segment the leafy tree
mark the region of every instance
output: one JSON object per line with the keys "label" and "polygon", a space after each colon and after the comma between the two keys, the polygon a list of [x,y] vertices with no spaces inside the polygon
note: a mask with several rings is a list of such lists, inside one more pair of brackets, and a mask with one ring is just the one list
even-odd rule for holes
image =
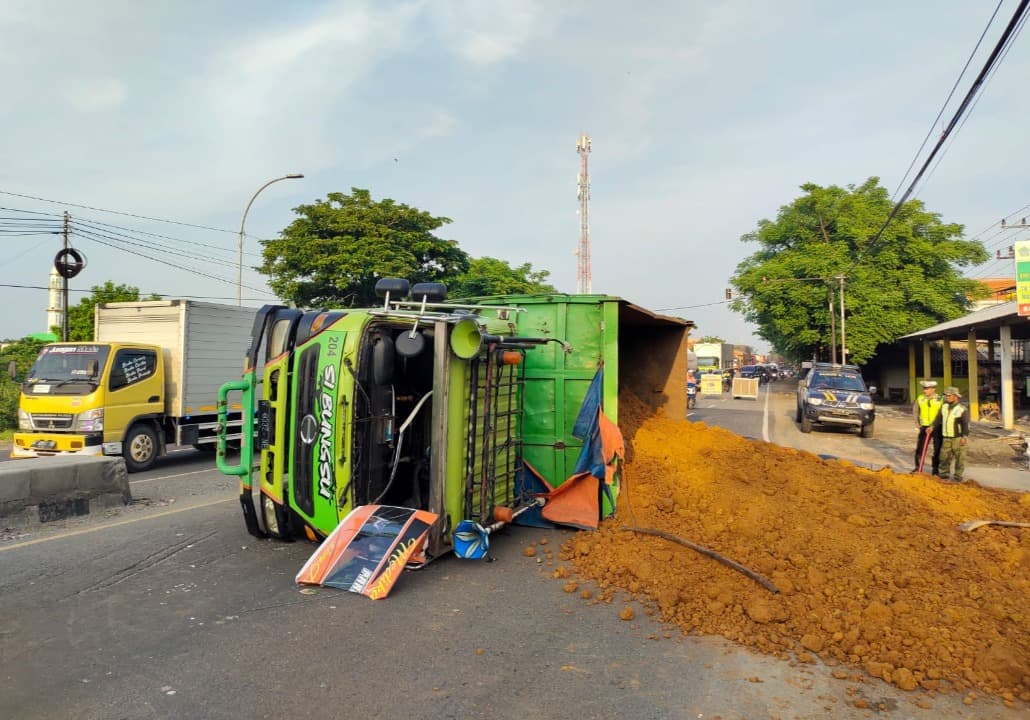
{"label": "leafy tree", "polygon": [[388,199],[374,201],[368,190],[352,188],[351,194],[329,193],[326,198],[294,209],[297,218],[282,232],[280,238],[262,241],[263,264],[257,269],[269,277],[269,286],[281,297],[302,306],[362,307],[379,304],[374,292],[375,281],[383,277],[401,277],[413,282],[445,282],[468,271],[471,261],[455,241],[440,239],[433,233],[451,221]]}
{"label": "leafy tree", "polygon": [[[81,299],[79,303],[70,307],[68,317],[70,341],[92,341],[94,337],[94,308],[97,304],[113,302],[123,302],[160,299],[159,295],[151,295],[146,298],[141,298],[139,288],[122,284],[115,285],[112,281],[107,280],[103,285],[91,287],[91,294]],[[60,337],[62,329],[56,328],[52,330]]]}
{"label": "leafy tree", "polygon": [[[44,340],[39,340],[31,338],[26,338],[6,344],[0,352],[0,397],[0,429],[17,428],[17,407],[20,391],[19,381],[24,378],[32,364],[38,355],[41,347],[48,343]],[[12,380],[8,374],[8,366],[13,361],[16,367],[16,380]]]}
{"label": "leafy tree", "polygon": [[716,336],[705,336],[699,339],[698,342],[703,343],[722,343],[726,342],[723,338]]}
{"label": "leafy tree", "polygon": [[810,183],[801,187],[805,194],[781,208],[775,221],[761,219],[756,230],[743,236],[741,241],[759,244],[759,250],[741,262],[731,280],[741,296],[730,306],[759,327],[758,333],[778,351],[794,359],[830,359],[829,348],[839,343],[839,331],[834,324],[839,317],[840,275],[844,276],[845,331],[849,362],[861,364],[871,357],[879,344],[892,342],[902,335],[959,316],[968,310],[969,298],[983,294],[979,282],[961,277],[957,268],[986,262],[988,254],[979,242],[962,239],[963,225],[942,222],[940,214],[927,211],[920,200],[907,201],[877,240],[872,242],[893,207],[887,191],[874,176],[859,186],[825,187]]}
{"label": "leafy tree", "polygon": [[488,257],[471,259],[467,271],[448,281],[448,298],[469,298],[492,295],[507,295],[557,292],[555,287],[546,282],[550,274],[547,270],[534,270],[529,262],[513,268],[507,261]]}

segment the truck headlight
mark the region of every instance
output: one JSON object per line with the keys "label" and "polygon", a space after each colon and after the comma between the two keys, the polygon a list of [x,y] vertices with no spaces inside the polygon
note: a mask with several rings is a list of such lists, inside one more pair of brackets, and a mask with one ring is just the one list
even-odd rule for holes
{"label": "truck headlight", "polygon": [[874,409],[874,403],[870,402],[867,403],[865,402],[861,403],[860,404],[860,408],[867,411],[870,411]]}
{"label": "truck headlight", "polygon": [[818,406],[823,404],[823,400],[821,397],[817,397],[813,396],[808,398],[808,403],[814,406]]}
{"label": "truck headlight", "polygon": [[23,409],[19,408],[17,412],[18,418],[18,424],[19,430],[27,431],[33,429],[31,420],[29,414]]}
{"label": "truck headlight", "polygon": [[76,416],[75,429],[82,432],[91,432],[103,430],[104,408],[96,408],[80,413]]}

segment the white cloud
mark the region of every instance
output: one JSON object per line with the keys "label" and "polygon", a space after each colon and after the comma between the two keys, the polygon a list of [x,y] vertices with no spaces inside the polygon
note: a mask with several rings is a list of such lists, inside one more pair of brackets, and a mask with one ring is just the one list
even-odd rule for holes
{"label": "white cloud", "polygon": [[531,0],[514,0],[486,3],[475,0],[434,1],[427,8],[443,38],[443,43],[467,62],[477,66],[491,66],[515,56],[537,36],[550,31],[562,14],[555,4],[544,12],[542,3]]}
{"label": "white cloud", "polygon": [[118,79],[109,77],[96,79],[79,86],[65,89],[63,95],[74,110],[85,113],[102,112],[116,109],[123,104],[128,94],[125,84]]}

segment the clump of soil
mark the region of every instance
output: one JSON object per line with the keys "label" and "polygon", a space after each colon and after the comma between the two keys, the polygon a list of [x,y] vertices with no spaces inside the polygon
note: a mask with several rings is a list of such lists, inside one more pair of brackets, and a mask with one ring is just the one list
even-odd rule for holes
{"label": "clump of soil", "polygon": [[[860,668],[901,688],[964,692],[975,689],[1006,699],[1030,701],[1030,530],[992,526],[961,533],[957,524],[970,519],[1000,519],[1030,522],[1030,495],[940,482],[928,476],[866,470],[844,461],[825,461],[812,454],[744,438],[719,428],[654,415],[638,400],[626,394],[620,397],[620,420],[630,446],[618,511],[594,533],[579,533],[562,548],[578,575],[596,582],[609,597],[616,589],[630,593],[687,633],[715,634],[768,654]],[[738,571],[670,540],[626,530],[627,525],[659,530],[720,553],[770,580],[780,592],[774,593]]]}

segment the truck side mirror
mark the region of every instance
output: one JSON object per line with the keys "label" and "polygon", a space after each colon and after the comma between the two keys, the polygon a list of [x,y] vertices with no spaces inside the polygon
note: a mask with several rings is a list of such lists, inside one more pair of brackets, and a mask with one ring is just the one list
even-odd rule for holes
{"label": "truck side mirror", "polygon": [[8,365],[7,371],[8,375],[12,381],[15,381],[17,377],[17,365],[15,360],[11,360]]}

